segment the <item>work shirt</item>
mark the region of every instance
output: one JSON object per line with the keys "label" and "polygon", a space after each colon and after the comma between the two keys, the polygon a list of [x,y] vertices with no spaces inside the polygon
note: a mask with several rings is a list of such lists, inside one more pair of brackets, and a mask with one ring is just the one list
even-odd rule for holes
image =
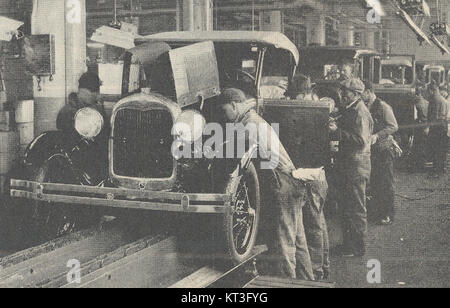
{"label": "work shirt", "polygon": [[372,105],[370,109],[371,114],[374,122],[374,134],[378,136],[378,140],[374,147],[375,149],[382,150],[389,149],[392,145],[392,135],[398,131],[398,124],[393,111],[392,107],[385,102],[377,98]]}
{"label": "work shirt", "polygon": [[439,94],[435,94],[431,96],[430,100],[428,118],[429,118],[429,122],[436,124],[444,123],[447,125],[446,121],[447,121],[448,108],[448,104],[444,97],[443,97]]}
{"label": "work shirt", "polygon": [[414,104],[417,112],[417,122],[420,123],[424,123],[428,122],[428,114],[429,102],[422,96],[416,96]]}
{"label": "work shirt", "polygon": [[238,122],[243,124],[244,126],[253,125],[257,128],[257,135],[251,134],[247,135],[250,139],[250,144],[258,144],[261,157],[272,160],[270,162],[270,169],[275,169],[285,174],[290,175],[296,169],[289,155],[279,139],[278,135],[274,129],[260,116],[259,116],[255,110],[251,109],[238,119]]}
{"label": "work shirt", "polygon": [[371,140],[374,124],[372,117],[368,109],[362,100],[358,100],[348,106],[338,121],[338,126],[339,128],[337,132],[340,142],[340,156],[342,157],[363,154],[371,154]]}

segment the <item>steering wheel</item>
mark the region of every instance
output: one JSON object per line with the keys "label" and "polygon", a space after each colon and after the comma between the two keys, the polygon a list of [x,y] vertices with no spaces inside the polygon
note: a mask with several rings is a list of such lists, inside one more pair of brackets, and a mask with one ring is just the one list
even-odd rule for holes
{"label": "steering wheel", "polygon": [[235,72],[237,73],[236,76],[236,80],[238,81],[240,80],[239,75],[242,75],[249,78],[251,81],[255,82],[255,80],[256,80],[254,76],[253,76],[249,73],[245,71],[240,69],[236,69]]}
{"label": "steering wheel", "polygon": [[225,72],[225,75],[228,80],[228,81],[233,82],[239,81],[243,78],[245,77],[250,79],[253,82],[255,82],[256,78],[249,73],[241,69],[234,69],[234,70],[227,72]]}

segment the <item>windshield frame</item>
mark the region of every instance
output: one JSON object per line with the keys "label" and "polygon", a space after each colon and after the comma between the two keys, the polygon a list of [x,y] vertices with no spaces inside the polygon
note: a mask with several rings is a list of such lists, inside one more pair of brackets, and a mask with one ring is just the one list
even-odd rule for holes
{"label": "windshield frame", "polygon": [[328,81],[325,77],[325,66],[330,65],[339,66],[343,64],[351,64],[353,67],[353,74],[360,76],[361,72],[357,66],[358,54],[357,50],[338,49],[334,50],[334,49],[307,48],[301,51],[301,58],[299,68],[300,73],[311,77],[313,82],[324,81]]}
{"label": "windshield frame", "polygon": [[[378,85],[382,86],[397,87],[411,87],[415,85],[417,80],[416,71],[416,63],[415,56],[413,55],[408,55],[392,54],[392,55],[381,57],[381,60],[379,81]],[[387,65],[382,63],[384,59],[385,60],[389,58],[389,59],[398,58],[409,58],[411,61],[412,66],[410,67],[412,72],[411,71],[412,76],[411,81],[410,83],[400,84],[396,83],[392,84],[381,84],[381,81],[383,78],[383,67],[388,66],[395,66],[393,65]],[[396,66],[400,66],[407,67],[403,65],[398,65]]]}

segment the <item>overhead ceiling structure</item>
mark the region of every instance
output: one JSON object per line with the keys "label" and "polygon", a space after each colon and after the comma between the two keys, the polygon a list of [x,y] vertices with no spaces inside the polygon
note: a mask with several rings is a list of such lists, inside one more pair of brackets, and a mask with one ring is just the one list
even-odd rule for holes
{"label": "overhead ceiling structure", "polygon": [[[421,43],[424,42],[428,43],[430,45],[432,44],[427,34],[423,31],[421,26],[418,26],[409,14],[399,6],[397,6],[397,11],[396,13],[407,25],[417,36],[418,39]],[[422,17],[424,16],[419,16]]]}
{"label": "overhead ceiling structure", "polygon": [[[217,11],[222,13],[229,12],[257,11],[268,10],[289,10],[296,9],[325,11],[326,7],[326,0],[280,0],[278,1],[272,0],[214,0],[214,6]],[[119,3],[117,14],[118,17],[128,16],[132,15],[137,16],[142,16],[158,14],[176,13],[176,0],[163,1],[133,0],[140,3],[138,11],[135,7],[131,9],[121,3]],[[101,0],[97,0],[97,2],[92,2],[88,8],[88,17],[102,17],[113,16],[114,13],[111,6],[111,1]]]}
{"label": "overhead ceiling structure", "polygon": [[[394,30],[403,31],[404,27],[395,28],[399,20],[403,23],[416,35],[420,43],[424,42],[431,46],[434,45],[443,53],[450,53],[450,51],[447,46],[447,38],[450,33],[440,35],[432,30],[423,27],[435,19],[442,20],[443,12],[450,12],[450,1],[440,0],[378,0],[329,0],[325,2],[333,9],[329,10],[333,12],[335,16],[341,16],[340,20],[346,19],[351,22],[362,25],[367,22],[365,13],[366,14],[370,8],[381,7],[386,15],[381,18],[382,23],[374,26],[382,27],[385,30]],[[442,24],[448,29],[447,25],[444,21],[437,24]]]}
{"label": "overhead ceiling structure", "polygon": [[[340,23],[343,27],[352,26],[366,31],[393,30],[403,31],[407,29],[400,24],[405,24],[417,37],[420,41],[432,45],[436,45],[442,52],[447,52],[443,37],[432,35],[424,26],[442,10],[450,12],[450,1],[441,0],[440,6],[441,10],[437,8],[436,0],[211,0],[214,4],[215,14],[237,13],[247,15],[258,16],[260,11],[281,10],[289,13],[289,22],[302,22],[303,17],[319,16],[324,14]],[[131,16],[149,16],[161,14],[176,14],[184,0],[118,0],[118,7],[117,14],[119,18]],[[113,0],[88,1],[88,18],[114,17],[113,5]],[[380,17],[381,22],[369,23],[368,14],[373,8]]]}

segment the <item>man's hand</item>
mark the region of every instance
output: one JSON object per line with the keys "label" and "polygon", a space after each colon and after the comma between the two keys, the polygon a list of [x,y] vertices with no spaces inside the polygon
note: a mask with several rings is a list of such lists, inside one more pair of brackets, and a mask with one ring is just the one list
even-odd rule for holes
{"label": "man's hand", "polygon": [[371,145],[373,145],[377,143],[378,141],[378,135],[372,135],[371,140]]}
{"label": "man's hand", "polygon": [[335,132],[339,129],[338,128],[336,121],[334,119],[330,118],[329,122],[328,126],[329,124],[329,131],[331,132]]}

